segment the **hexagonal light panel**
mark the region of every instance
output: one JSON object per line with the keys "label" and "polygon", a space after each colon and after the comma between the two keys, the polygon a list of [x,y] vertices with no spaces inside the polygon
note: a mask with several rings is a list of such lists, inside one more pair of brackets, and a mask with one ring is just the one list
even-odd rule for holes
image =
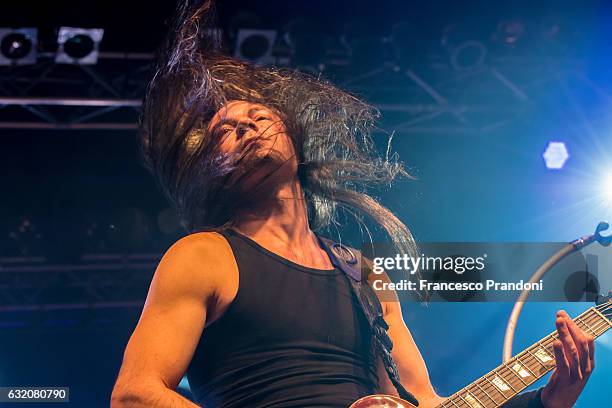
{"label": "hexagonal light panel", "polygon": [[546,149],[543,154],[546,166],[549,169],[557,170],[562,169],[569,158],[569,153],[565,143],[552,141],[548,143],[548,144]]}

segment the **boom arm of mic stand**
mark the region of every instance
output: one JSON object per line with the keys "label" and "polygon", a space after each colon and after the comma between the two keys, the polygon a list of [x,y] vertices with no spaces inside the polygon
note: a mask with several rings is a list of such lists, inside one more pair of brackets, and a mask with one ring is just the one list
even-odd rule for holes
{"label": "boom arm of mic stand", "polygon": [[[610,225],[606,222],[600,222],[596,228],[595,233],[586,237],[583,237],[566,245],[539,267],[529,280],[530,283],[535,283],[539,281],[543,275],[569,254],[581,249],[596,241],[597,241],[603,246],[609,246],[612,241],[612,236],[602,236],[601,232],[607,230]],[[514,335],[517,323],[524,304],[530,294],[531,289],[524,289],[519,296],[515,303],[509,318],[506,328],[503,346],[503,357],[502,359],[504,363],[511,359]],[[528,287],[532,285],[525,285]]]}

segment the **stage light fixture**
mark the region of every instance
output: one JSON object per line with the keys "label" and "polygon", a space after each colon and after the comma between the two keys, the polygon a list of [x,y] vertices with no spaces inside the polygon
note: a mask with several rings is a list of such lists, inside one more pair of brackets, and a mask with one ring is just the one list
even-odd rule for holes
{"label": "stage light fixture", "polygon": [[249,29],[240,29],[238,32],[236,42],[235,57],[248,61],[260,64],[268,64],[273,62],[272,53],[273,47],[276,40],[277,33],[273,30]]}
{"label": "stage light fixture", "polygon": [[544,150],[543,156],[547,169],[557,170],[562,169],[569,158],[569,153],[565,143],[552,141],[549,142],[545,151]]}
{"label": "stage light fixture", "polygon": [[90,29],[70,27],[61,27],[58,34],[58,48],[55,59],[56,63],[91,65],[97,63],[99,52],[99,45],[103,37],[104,29]]}
{"label": "stage light fixture", "polygon": [[35,64],[37,57],[37,28],[22,28],[18,29],[0,28],[0,65],[18,65]]}

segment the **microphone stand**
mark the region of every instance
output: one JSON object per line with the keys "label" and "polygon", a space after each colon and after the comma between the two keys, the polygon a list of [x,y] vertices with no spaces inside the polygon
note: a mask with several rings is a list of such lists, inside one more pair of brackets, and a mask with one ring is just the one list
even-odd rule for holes
{"label": "microphone stand", "polygon": [[[609,246],[612,242],[612,236],[602,236],[601,232],[606,230],[611,226],[606,222],[600,222],[596,228],[594,234],[580,238],[572,242],[567,244],[539,267],[531,277],[529,281],[531,283],[539,282],[543,275],[569,254],[579,250],[587,246],[596,241],[603,246]],[[509,318],[506,328],[503,346],[503,357],[502,359],[504,363],[511,359],[514,335],[519,317],[525,302],[530,295],[531,289],[524,289],[519,296],[515,303]],[[527,288],[532,285],[526,285]]]}

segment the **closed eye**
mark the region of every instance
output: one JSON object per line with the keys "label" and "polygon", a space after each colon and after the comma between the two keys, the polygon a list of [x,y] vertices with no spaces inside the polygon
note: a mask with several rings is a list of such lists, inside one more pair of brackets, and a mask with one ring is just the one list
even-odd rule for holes
{"label": "closed eye", "polygon": [[264,120],[268,120],[268,118],[263,116],[259,116],[261,117],[257,117],[255,120],[256,122]]}
{"label": "closed eye", "polygon": [[220,136],[224,136],[233,131],[233,128],[228,126],[224,126],[219,129],[218,133]]}

